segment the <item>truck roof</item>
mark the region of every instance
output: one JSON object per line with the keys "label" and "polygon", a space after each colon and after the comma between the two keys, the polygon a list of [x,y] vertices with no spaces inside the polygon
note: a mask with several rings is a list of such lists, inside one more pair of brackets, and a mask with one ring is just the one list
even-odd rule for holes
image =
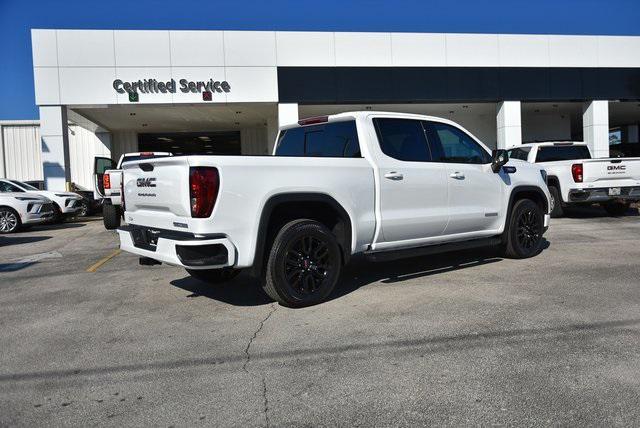
{"label": "truck roof", "polygon": [[574,146],[572,145],[586,146],[587,144],[583,142],[579,141],[535,141],[533,142],[526,142],[522,143],[522,146],[530,146],[528,147],[535,146]]}

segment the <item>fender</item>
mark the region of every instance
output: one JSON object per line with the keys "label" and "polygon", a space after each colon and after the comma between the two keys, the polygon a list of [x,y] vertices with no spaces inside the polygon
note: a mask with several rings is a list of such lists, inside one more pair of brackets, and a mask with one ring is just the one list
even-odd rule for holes
{"label": "fender", "polygon": [[504,225],[504,230],[502,234],[503,243],[506,238],[507,225],[510,223],[513,205],[515,199],[518,194],[534,192],[540,196],[544,202],[544,214],[548,213],[549,207],[549,202],[544,192],[540,187],[531,185],[520,185],[513,188],[510,195],[507,209],[507,213]]}
{"label": "fender", "polygon": [[278,205],[291,202],[318,202],[325,203],[335,209],[345,226],[342,249],[345,265],[351,257],[352,237],[352,222],[350,217],[346,210],[332,196],[323,193],[309,192],[295,192],[293,193],[283,193],[271,196],[265,203],[260,216],[253,266],[252,271],[258,275],[262,271],[264,262],[264,257],[266,250],[268,228],[272,213]]}
{"label": "fender", "polygon": [[553,186],[557,187],[560,193],[561,194],[562,194],[561,189],[560,181],[558,177],[554,175],[549,175],[547,178],[547,180],[549,184],[549,186],[553,185]]}

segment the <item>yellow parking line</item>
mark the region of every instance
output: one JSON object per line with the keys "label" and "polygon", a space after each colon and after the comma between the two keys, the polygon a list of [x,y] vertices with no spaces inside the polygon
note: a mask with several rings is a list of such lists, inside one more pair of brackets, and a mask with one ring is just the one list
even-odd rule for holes
{"label": "yellow parking line", "polygon": [[87,272],[93,273],[94,272],[111,259],[115,257],[121,253],[121,249],[117,249],[105,257],[101,259],[94,264],[87,268],[86,271]]}

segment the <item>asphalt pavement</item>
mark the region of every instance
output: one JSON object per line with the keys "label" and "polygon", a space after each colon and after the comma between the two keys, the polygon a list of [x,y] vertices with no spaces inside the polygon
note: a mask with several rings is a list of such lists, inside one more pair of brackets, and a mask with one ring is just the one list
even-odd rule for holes
{"label": "asphalt pavement", "polygon": [[608,218],[597,208],[572,213],[570,218],[554,219],[547,235],[547,247],[537,258],[507,261],[491,250],[458,252],[388,263],[350,265],[330,301],[310,308],[291,310],[272,303],[257,289],[257,282],[244,274],[224,286],[209,286],[190,278],[183,269],[166,266],[139,266],[135,256],[119,252],[116,234],[103,229],[101,220],[38,227],[14,235],[0,236],[0,426],[268,426],[563,425],[640,426],[640,216]]}

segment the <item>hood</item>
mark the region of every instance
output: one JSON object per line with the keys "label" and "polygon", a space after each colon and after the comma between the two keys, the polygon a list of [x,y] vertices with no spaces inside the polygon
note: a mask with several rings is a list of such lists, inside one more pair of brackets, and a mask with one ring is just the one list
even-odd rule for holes
{"label": "hood", "polygon": [[56,197],[69,197],[74,198],[81,199],[82,197],[76,193],[70,192],[41,190],[43,191],[32,191],[32,193],[36,193],[52,199]]}
{"label": "hood", "polygon": [[45,196],[36,193],[28,192],[9,192],[5,193],[0,193],[0,197],[8,197],[15,198],[23,200],[27,200],[38,201],[44,203],[51,203],[51,200]]}

